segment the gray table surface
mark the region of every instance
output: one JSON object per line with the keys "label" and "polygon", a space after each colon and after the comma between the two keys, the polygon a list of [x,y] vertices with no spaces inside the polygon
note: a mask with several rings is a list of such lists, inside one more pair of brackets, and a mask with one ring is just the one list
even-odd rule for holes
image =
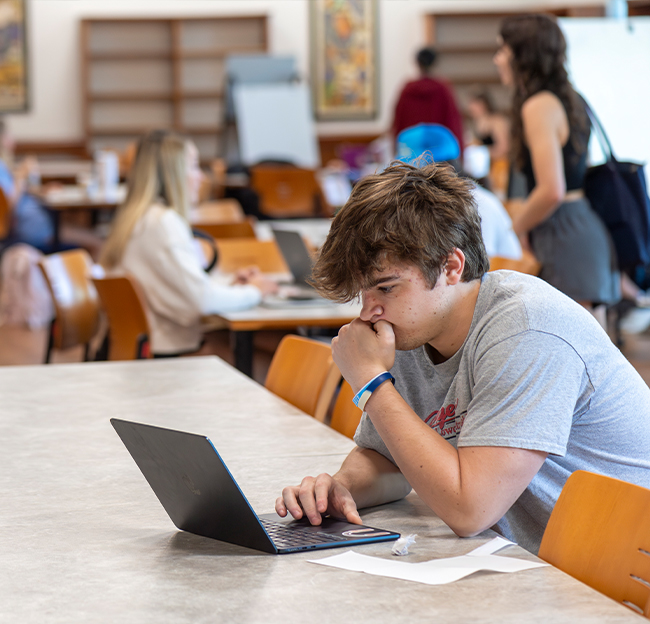
{"label": "gray table surface", "polygon": [[[0,622],[301,622],[316,619],[327,622],[640,622],[639,616],[550,566],[513,574],[479,573],[449,585],[433,586],[316,566],[306,561],[338,552],[326,551],[275,556],[177,531],[108,422],[112,416],[209,435],[257,512],[270,512],[282,486],[298,482],[304,475],[335,470],[354,443],[277,398],[215,357],[171,360],[0,368],[0,450],[3,468],[0,472]],[[407,562],[465,554],[494,536],[490,531],[471,539],[458,539],[413,493],[404,501],[362,512],[365,523],[419,536]],[[391,558],[389,543],[354,547],[356,552]],[[516,546],[502,553],[533,558]]]}

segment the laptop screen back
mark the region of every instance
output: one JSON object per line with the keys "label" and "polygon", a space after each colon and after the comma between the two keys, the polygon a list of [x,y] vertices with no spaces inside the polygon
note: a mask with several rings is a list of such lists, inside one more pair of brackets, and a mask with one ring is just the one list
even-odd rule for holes
{"label": "laptop screen back", "polygon": [[294,278],[295,283],[301,285],[307,285],[307,280],[311,275],[313,263],[311,257],[302,237],[299,232],[287,230],[275,229],[273,231],[279,248]]}

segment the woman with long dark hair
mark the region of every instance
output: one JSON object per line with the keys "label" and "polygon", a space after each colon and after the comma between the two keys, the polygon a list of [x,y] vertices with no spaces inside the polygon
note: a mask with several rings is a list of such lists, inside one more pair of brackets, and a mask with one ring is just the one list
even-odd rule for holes
{"label": "woman with long dark hair", "polygon": [[615,252],[603,223],[591,208],[582,190],[587,166],[587,156],[590,126],[585,103],[572,87],[565,67],[567,42],[555,20],[546,15],[524,15],[504,19],[500,31],[500,46],[494,58],[503,84],[513,87],[511,159],[524,174],[528,183],[528,197],[513,217],[513,227],[524,243],[529,242],[542,265],[542,278],[587,308],[616,302],[620,297],[619,277],[615,267]]}

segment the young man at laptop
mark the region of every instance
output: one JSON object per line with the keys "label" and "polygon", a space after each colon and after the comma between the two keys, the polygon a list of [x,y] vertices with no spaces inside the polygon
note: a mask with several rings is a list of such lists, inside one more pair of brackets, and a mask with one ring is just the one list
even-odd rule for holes
{"label": "young man at laptop", "polygon": [[421,168],[399,163],[360,181],[336,218],[314,269],[314,283],[325,296],[342,302],[360,295],[363,305],[360,317],[342,328],[333,342],[334,359],[365,411],[355,437],[357,445],[334,476],[306,477],[299,486],[286,487],[275,505],[280,516],[306,517],[316,525],[326,513],[361,522],[357,509],[401,499],[412,489],[459,536],[473,536],[491,527],[536,553],[552,508],[566,479],[575,469],[591,470],[650,488],[650,390],[587,310],[538,278],[508,271],[487,272],[489,265],[468,181],[458,177],[448,165],[431,165]]}

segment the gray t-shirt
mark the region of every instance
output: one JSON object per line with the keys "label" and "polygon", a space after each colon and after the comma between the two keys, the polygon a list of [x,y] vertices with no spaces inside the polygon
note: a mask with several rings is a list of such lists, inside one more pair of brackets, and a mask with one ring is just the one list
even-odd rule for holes
{"label": "gray t-shirt", "polygon": [[[522,495],[494,528],[503,535],[536,553],[550,514],[568,475],[579,469],[601,473],[650,488],[650,389],[587,310],[538,278],[508,271],[498,271],[484,275],[469,333],[461,349],[448,361],[434,366],[423,347],[410,351],[397,352],[393,372],[396,388],[418,416],[454,446],[503,446],[545,451],[549,456]],[[365,412],[354,439],[359,446],[373,449],[393,459]]]}

